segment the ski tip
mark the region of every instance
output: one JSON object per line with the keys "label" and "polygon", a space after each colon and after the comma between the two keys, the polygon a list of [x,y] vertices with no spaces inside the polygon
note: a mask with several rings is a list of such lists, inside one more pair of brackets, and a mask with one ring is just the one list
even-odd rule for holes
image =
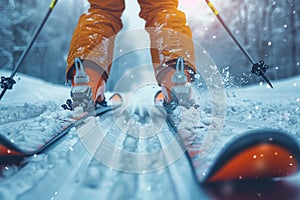
{"label": "ski tip", "polygon": [[109,99],[109,104],[112,105],[121,105],[123,101],[123,99],[120,93],[114,93]]}
{"label": "ski tip", "polygon": [[157,105],[163,103],[164,99],[164,96],[161,90],[160,90],[155,94],[154,99],[154,104]]}
{"label": "ski tip", "polygon": [[300,163],[300,149],[296,139],[289,134],[276,130],[257,130],[245,134],[231,142],[221,153],[206,177],[204,183],[220,182],[225,181],[252,180],[265,180],[293,175],[299,171]]}
{"label": "ski tip", "polygon": [[19,163],[25,156],[26,158],[26,154],[20,150],[12,143],[8,140],[2,136],[0,134],[0,165],[13,164]]}

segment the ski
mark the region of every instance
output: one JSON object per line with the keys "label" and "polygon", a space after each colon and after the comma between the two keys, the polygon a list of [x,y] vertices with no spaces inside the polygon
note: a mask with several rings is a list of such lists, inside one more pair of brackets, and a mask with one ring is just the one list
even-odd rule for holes
{"label": "ski", "polygon": [[[299,199],[299,182],[292,179],[300,170],[300,151],[299,144],[296,139],[290,134],[279,130],[265,129],[260,129],[247,132],[234,139],[226,145],[215,159],[206,176],[199,184],[200,188],[206,192],[211,199],[243,199],[247,200],[258,199]],[[227,192],[225,188],[230,188]]]}
{"label": "ski", "polygon": [[[292,135],[279,130],[267,129],[263,129],[255,130],[241,134],[241,136],[234,139],[223,148],[202,180],[197,174],[199,174],[197,171],[198,166],[194,162],[192,157],[195,154],[193,145],[190,137],[186,140],[186,136],[182,136],[179,129],[174,121],[172,115],[174,114],[167,108],[165,108],[166,118],[166,123],[175,136],[186,156],[193,170],[194,175],[198,182],[205,185],[218,182],[239,181],[250,181],[271,180],[275,178],[281,178],[294,175],[300,171],[300,146],[296,139]],[[155,103],[162,102],[162,95],[160,91],[155,95]],[[159,109],[162,109],[162,104]]]}
{"label": "ski", "polygon": [[114,94],[110,99],[117,97],[120,103],[103,107],[97,108],[85,114],[78,118],[73,122],[65,127],[60,131],[58,132],[42,145],[37,148],[37,149],[29,151],[21,148],[6,138],[4,136],[0,135],[0,165],[7,164],[16,164],[21,162],[24,158],[43,153],[56,143],[58,141],[62,138],[69,133],[72,128],[81,126],[85,124],[85,120],[90,117],[93,116],[100,116],[106,113],[114,110],[122,106],[122,98],[120,94]]}
{"label": "ski", "polygon": [[255,130],[245,133],[228,143],[223,149],[215,161],[208,173],[204,181],[208,183],[215,182],[241,180],[246,180],[269,179],[290,176],[298,172],[300,168],[300,149],[296,139],[289,134],[282,131],[269,129],[258,129],[260,130]]}
{"label": "ski", "polygon": [[255,130],[241,134],[241,136],[233,140],[226,145],[215,159],[207,174],[203,180],[198,177],[197,166],[194,162],[191,156],[194,150],[193,145],[182,137],[170,114],[167,114],[166,121],[172,131],[181,145],[189,162],[192,167],[195,178],[202,184],[209,184],[218,182],[241,181],[270,180],[276,178],[281,178],[294,175],[300,171],[300,147],[296,139],[292,135],[279,130],[263,129]]}

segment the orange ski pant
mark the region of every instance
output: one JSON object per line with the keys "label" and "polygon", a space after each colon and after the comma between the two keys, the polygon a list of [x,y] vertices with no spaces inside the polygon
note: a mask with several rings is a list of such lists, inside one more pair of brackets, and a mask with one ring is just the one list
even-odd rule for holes
{"label": "orange ski pant", "polygon": [[[69,53],[67,61],[68,65],[66,71],[68,80],[72,79],[72,70],[75,58],[78,57],[89,62],[89,67],[93,68],[103,75],[105,81],[109,75],[113,57],[114,39],[116,35],[122,28],[121,16],[125,8],[125,4],[124,0],[89,0],[90,7],[87,13],[81,16],[75,30],[71,41]],[[185,59],[189,66],[196,71],[195,66],[194,46],[193,46],[191,30],[187,24],[185,14],[181,11],[177,9],[178,4],[178,0],[137,0],[141,8],[139,16],[146,21],[145,27],[150,36],[151,46],[150,48],[154,70],[158,83],[160,83],[161,76],[159,75],[162,70],[163,63],[181,56]]]}

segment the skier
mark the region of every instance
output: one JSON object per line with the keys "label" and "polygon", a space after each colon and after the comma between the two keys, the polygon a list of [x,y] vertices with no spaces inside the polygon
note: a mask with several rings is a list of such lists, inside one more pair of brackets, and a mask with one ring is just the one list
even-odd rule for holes
{"label": "skier", "polygon": [[[112,0],[108,1],[94,0],[88,0],[90,4],[89,12],[82,15],[79,20],[71,41],[66,70],[67,80],[72,82],[72,89],[79,85],[73,80],[76,73],[74,61],[75,57],[80,59],[89,78],[88,84],[91,89],[91,95],[93,103],[103,105],[105,101],[104,93],[105,89],[105,85],[110,74],[113,50],[113,37],[121,30],[122,26],[121,15],[125,8],[125,4],[124,0]],[[172,78],[175,72],[175,67],[178,57],[184,57],[184,71],[187,77],[186,82],[191,82],[196,71],[194,49],[191,30],[187,24],[185,14],[181,11],[177,9],[178,4],[178,0],[162,0],[158,1],[148,0],[138,0],[141,9],[139,16],[146,21],[145,27],[149,34],[151,42],[151,54],[153,66],[157,82],[162,88],[165,103],[169,104],[172,100],[171,90],[174,85]],[[157,43],[158,40],[162,43]]]}

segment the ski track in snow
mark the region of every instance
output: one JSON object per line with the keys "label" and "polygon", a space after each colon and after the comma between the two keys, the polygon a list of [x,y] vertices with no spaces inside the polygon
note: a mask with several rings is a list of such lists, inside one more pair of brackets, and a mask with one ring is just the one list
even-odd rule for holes
{"label": "ski track in snow", "polygon": [[[60,144],[47,153],[28,158],[29,163],[20,169],[16,166],[2,166],[2,177],[0,177],[0,199],[24,199],[40,197],[52,199],[81,199],[85,198],[94,199],[100,196],[104,199],[148,199],[159,198],[176,199],[180,196],[186,195],[187,190],[193,188],[193,181],[183,156],[168,168],[163,168],[150,173],[140,173],[134,174],[115,170],[102,164],[85,150],[74,128]],[[222,130],[209,154],[203,158],[194,155],[193,160],[197,167],[197,174],[202,178],[218,153],[227,142],[243,132],[259,128],[272,128],[284,130],[300,138],[300,77],[276,83],[274,91],[263,86],[240,89],[227,89],[227,104],[225,120]],[[55,132],[59,130],[71,120],[71,112],[61,110],[60,105],[68,94],[69,88],[54,86],[22,75],[21,80],[23,84],[18,83],[14,91],[8,93],[6,98],[0,102],[0,133],[6,136],[22,147],[31,149],[39,145]],[[164,134],[149,136],[137,139],[142,127],[146,126],[144,134],[151,134],[151,123],[158,123],[156,118],[150,116],[142,117],[135,113],[123,110],[120,120],[124,122],[122,132],[119,124],[110,120],[119,113],[110,114],[97,118],[97,123],[102,125],[102,129],[107,139],[117,148],[133,153],[149,153],[158,151],[167,145],[173,136],[166,125],[161,129]],[[203,106],[194,112],[200,112],[200,118],[192,128],[190,124],[195,124],[195,117],[188,111],[180,125],[179,129],[188,145],[192,144],[191,152],[201,146],[208,129],[214,125],[211,119],[211,108]],[[29,89],[33,92],[36,88],[45,87],[49,89],[42,99],[39,93],[32,92],[29,98],[26,89],[29,85],[37,85]],[[130,165],[126,159],[119,165]],[[15,91],[22,98],[17,98],[13,95]],[[52,95],[57,94],[66,94],[57,98]],[[179,183],[187,180],[191,183]]]}

